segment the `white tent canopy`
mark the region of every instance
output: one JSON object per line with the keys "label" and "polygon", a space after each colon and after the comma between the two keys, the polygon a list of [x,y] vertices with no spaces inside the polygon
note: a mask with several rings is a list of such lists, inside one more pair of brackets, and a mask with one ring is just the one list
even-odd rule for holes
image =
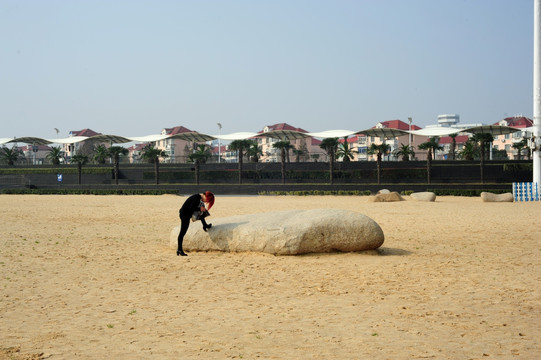
{"label": "white tent canopy", "polygon": [[153,142],[171,138],[176,138],[189,141],[200,142],[212,141],[216,139],[225,140],[241,140],[259,137],[268,137],[277,138],[283,140],[291,140],[300,139],[308,137],[321,138],[341,138],[359,134],[389,138],[401,136],[409,133],[417,136],[438,137],[459,133],[489,133],[493,135],[499,135],[511,133],[519,131],[531,131],[531,127],[522,129],[504,126],[494,125],[484,125],[475,127],[462,129],[442,127],[431,127],[418,130],[409,131],[397,129],[385,128],[371,128],[359,131],[341,130],[330,130],[319,132],[310,132],[306,133],[292,130],[273,130],[266,132],[242,132],[220,135],[210,135],[197,132],[189,132],[172,135],[150,135],[139,137],[127,137],[116,135],[96,135],[91,137],[79,136],[57,139],[45,139],[37,137],[0,138],[0,145],[18,142],[37,145],[54,144],[70,144],[88,140],[107,141],[113,143],[143,142]]}

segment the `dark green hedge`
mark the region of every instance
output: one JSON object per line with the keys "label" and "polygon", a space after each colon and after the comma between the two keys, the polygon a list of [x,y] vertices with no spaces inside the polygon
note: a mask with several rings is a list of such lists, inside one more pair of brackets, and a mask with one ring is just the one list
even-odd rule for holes
{"label": "dark green hedge", "polygon": [[153,195],[174,194],[178,194],[178,190],[155,190],[133,189],[134,190],[126,189],[105,190],[93,189],[42,189],[21,188],[17,189],[1,189],[0,194],[26,194],[49,195]]}
{"label": "dark green hedge", "polygon": [[[78,172],[76,167],[62,167],[60,168],[6,168],[0,169],[0,175],[21,175],[44,174],[77,174]],[[92,167],[88,168],[82,167],[82,174],[109,174],[113,171],[113,167]]]}
{"label": "dark green hedge", "polygon": [[507,172],[532,172],[533,170],[533,164],[531,163],[507,163],[503,165],[503,170]]}

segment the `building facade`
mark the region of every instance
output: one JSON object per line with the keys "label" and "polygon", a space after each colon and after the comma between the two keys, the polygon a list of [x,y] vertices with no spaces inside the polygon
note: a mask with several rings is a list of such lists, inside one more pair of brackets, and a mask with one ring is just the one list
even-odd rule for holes
{"label": "building facade", "polygon": [[[522,159],[526,158],[530,150],[525,148],[519,154],[517,149],[513,148],[513,145],[532,136],[531,132],[524,130],[509,134],[494,136],[493,149],[500,150],[505,150],[509,159]],[[519,115],[512,117],[508,117],[494,124],[495,125],[508,126],[521,129],[525,129],[533,126],[533,121],[526,117]]]}

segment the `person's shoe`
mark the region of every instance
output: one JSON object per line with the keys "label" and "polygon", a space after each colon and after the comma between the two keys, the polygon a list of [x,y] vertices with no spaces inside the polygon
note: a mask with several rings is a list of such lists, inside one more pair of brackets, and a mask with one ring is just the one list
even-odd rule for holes
{"label": "person's shoe", "polygon": [[181,251],[177,250],[176,254],[178,255],[176,256],[188,256],[184,251],[180,250]]}
{"label": "person's shoe", "polygon": [[208,224],[206,225],[207,226],[203,225],[203,229],[205,232],[212,227],[212,224]]}

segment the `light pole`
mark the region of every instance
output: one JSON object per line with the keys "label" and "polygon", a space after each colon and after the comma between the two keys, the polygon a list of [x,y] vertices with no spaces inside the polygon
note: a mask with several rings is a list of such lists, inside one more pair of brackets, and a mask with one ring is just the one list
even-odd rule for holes
{"label": "light pole", "polygon": [[[408,133],[408,145],[411,149],[412,136],[411,133]],[[409,125],[409,131],[411,132],[412,117],[408,117]]]}
{"label": "light pole", "polygon": [[536,142],[536,143],[533,149],[533,185],[538,187],[541,186],[541,156],[539,139],[541,135],[541,0],[534,0],[534,42],[533,46],[534,51],[533,85],[533,136]]}
{"label": "light pole", "polygon": [[[218,162],[219,163],[221,163],[221,141],[219,136],[218,140],[219,155]],[[220,137],[221,135],[222,124],[221,123],[217,123],[217,124],[219,128],[219,135]]]}

